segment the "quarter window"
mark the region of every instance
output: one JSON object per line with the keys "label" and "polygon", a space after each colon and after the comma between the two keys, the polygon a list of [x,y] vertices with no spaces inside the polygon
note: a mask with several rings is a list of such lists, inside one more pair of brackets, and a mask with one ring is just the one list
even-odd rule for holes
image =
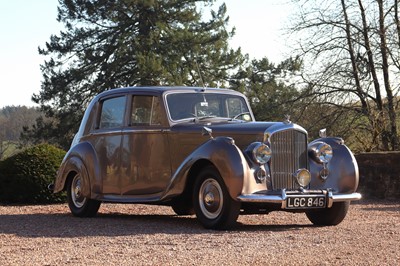
{"label": "quarter window", "polygon": [[100,122],[99,124],[100,128],[112,128],[119,127],[123,126],[123,122],[125,106],[125,97],[118,97],[114,98],[103,100],[100,118]]}

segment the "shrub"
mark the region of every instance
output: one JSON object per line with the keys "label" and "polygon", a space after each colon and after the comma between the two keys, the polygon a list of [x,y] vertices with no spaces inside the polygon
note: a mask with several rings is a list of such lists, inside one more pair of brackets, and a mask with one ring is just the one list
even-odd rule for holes
{"label": "shrub", "polygon": [[57,170],[61,163],[62,159],[66,152],[48,144],[41,144],[36,146],[26,149],[0,162],[0,202],[5,203],[52,203],[65,201],[65,195],[60,195],[54,194],[47,188],[50,183],[54,182]]}

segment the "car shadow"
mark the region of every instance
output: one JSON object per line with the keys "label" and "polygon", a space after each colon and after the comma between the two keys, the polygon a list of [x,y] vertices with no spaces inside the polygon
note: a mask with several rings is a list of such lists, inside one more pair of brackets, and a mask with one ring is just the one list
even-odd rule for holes
{"label": "car shadow", "polygon": [[221,231],[206,229],[198,222],[195,216],[160,215],[154,214],[137,215],[133,214],[109,213],[99,213],[96,217],[90,218],[81,218],[75,217],[70,214],[24,214],[0,215],[0,234],[14,234],[21,237],[33,238],[40,237],[72,238],[77,237],[104,236],[117,236],[163,234],[228,234],[243,231],[285,231],[298,230],[313,226],[309,224],[297,224],[271,225],[267,224],[263,225],[254,225],[244,224],[239,222],[236,227],[230,230],[221,230]]}
{"label": "car shadow", "polygon": [[290,231],[294,231],[301,230],[305,228],[310,228],[314,227],[316,228],[318,227],[312,224],[276,224],[270,225],[272,224],[256,224],[258,225],[248,224],[238,223],[238,227],[237,225],[232,231],[250,231],[255,232],[253,231],[258,231],[262,232],[263,231],[268,232],[266,231],[273,232]]}

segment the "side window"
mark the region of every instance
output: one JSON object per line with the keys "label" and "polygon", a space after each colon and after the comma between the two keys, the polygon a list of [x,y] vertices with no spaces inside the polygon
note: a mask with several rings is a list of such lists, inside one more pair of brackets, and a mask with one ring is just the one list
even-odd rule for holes
{"label": "side window", "polygon": [[125,107],[125,98],[124,96],[122,97],[118,97],[104,100],[102,104],[100,119],[99,127],[102,128],[112,128],[119,127],[123,126],[123,122]]}
{"label": "side window", "polygon": [[161,125],[161,110],[160,101],[158,97],[152,96],[134,96],[132,102],[131,125],[135,126],[136,125]]}

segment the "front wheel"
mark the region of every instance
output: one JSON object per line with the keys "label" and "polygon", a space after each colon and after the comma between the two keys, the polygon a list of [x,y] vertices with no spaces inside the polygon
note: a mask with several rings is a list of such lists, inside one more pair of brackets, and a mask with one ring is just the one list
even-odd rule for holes
{"label": "front wheel", "polygon": [[343,220],[347,214],[349,207],[350,203],[351,202],[348,201],[344,202],[335,202],[331,208],[328,208],[319,210],[315,210],[306,212],[306,215],[311,222],[315,225],[329,226],[336,225],[343,221]]}
{"label": "front wheel", "polygon": [[100,206],[101,202],[96,200],[90,199],[83,196],[81,192],[82,186],[81,188],[82,179],[80,174],[76,174],[74,177],[69,179],[67,187],[67,198],[69,207],[73,215],[79,217],[92,217],[96,215]]}
{"label": "front wheel", "polygon": [[171,206],[174,212],[178,215],[193,215],[194,213],[193,205],[191,199],[192,198],[185,195],[183,195],[181,196],[176,198],[172,200]]}
{"label": "front wheel", "polygon": [[202,170],[195,181],[193,200],[194,208],[197,218],[204,227],[210,229],[227,229],[233,227],[236,223],[240,210],[240,202],[233,200],[230,196],[223,180],[217,170],[213,167],[207,167]]}

